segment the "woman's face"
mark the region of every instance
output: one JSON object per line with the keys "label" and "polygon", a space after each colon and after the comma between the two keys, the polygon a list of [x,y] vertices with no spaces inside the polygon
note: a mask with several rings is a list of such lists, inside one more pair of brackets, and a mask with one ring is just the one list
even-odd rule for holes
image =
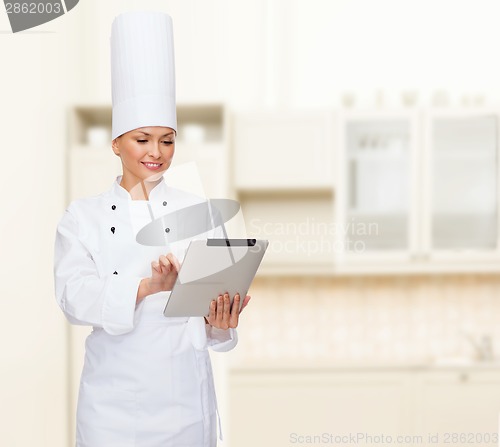
{"label": "woman's face", "polygon": [[169,167],[172,161],[175,149],[175,131],[167,127],[154,126],[152,127],[144,127],[132,130],[120,136],[113,140],[112,145],[113,150],[116,155],[120,156],[123,169],[123,177],[128,181],[135,183],[142,181],[157,181]]}

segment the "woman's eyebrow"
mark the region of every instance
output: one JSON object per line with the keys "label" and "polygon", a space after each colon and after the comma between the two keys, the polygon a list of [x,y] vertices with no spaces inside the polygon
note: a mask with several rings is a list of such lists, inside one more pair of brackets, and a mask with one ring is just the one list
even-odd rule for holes
{"label": "woman's eyebrow", "polygon": [[[174,131],[170,132],[166,134],[162,135],[162,137],[168,136],[173,134],[175,132],[172,132]],[[143,131],[137,131],[147,136],[151,136],[150,134]]]}

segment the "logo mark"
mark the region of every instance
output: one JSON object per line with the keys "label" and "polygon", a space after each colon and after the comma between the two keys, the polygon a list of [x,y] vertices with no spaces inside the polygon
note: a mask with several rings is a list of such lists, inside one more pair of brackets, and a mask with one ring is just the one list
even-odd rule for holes
{"label": "logo mark", "polygon": [[41,25],[57,18],[74,8],[78,4],[79,0],[40,0],[32,1],[4,0],[6,10],[13,33],[23,31]]}

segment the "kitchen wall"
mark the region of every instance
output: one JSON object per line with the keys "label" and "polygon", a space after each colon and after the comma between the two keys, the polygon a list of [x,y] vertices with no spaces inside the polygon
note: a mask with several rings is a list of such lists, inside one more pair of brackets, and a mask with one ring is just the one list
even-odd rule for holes
{"label": "kitchen wall", "polygon": [[55,301],[53,292],[52,259],[56,224],[63,210],[66,193],[66,107],[72,95],[78,88],[79,61],[75,39],[80,39],[72,31],[78,29],[78,15],[70,14],[39,28],[12,35],[7,15],[3,6],[0,13],[0,131],[2,136],[1,151],[3,160],[0,181],[2,204],[0,211],[0,248],[2,255],[0,262],[0,294],[2,302],[0,317],[0,346],[2,357],[0,369],[0,444],[23,447],[32,445],[60,447],[68,445],[68,353],[67,324]]}
{"label": "kitchen wall", "polygon": [[478,352],[474,344],[485,334],[493,339],[493,356],[500,356],[500,302],[498,298],[500,287],[500,275],[477,274],[449,275],[430,275],[326,278],[322,277],[286,278],[259,278],[252,286],[253,300],[242,318],[240,344],[233,356],[234,366],[268,365],[273,366],[288,364],[298,365],[305,361],[313,366],[334,366],[340,364],[432,364],[435,360],[454,362],[475,358]]}
{"label": "kitchen wall", "polygon": [[500,61],[495,56],[500,33],[495,21],[500,11],[500,6],[495,0],[465,1],[461,2],[422,0],[402,3],[396,0],[254,0],[250,2],[243,0],[143,0],[110,0],[103,2],[89,0],[78,5],[76,32],[80,35],[78,50],[79,88],[73,92],[81,100],[110,101],[109,47],[108,43],[111,21],[116,13],[129,9],[156,9],[168,12],[173,16],[176,51],[177,99],[181,102],[200,102],[223,101],[235,108],[258,106],[268,108],[292,108],[336,106],[354,99],[354,107],[365,107],[379,104],[385,107],[402,105],[403,97],[413,96],[419,105],[433,102],[472,105],[477,102],[490,103],[500,100]]}

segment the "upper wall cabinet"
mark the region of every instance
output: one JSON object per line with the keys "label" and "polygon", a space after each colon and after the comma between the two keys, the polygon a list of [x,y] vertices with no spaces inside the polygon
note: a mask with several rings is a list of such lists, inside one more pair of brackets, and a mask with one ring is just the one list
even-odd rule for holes
{"label": "upper wall cabinet", "polygon": [[235,198],[240,201],[244,220],[241,237],[269,238],[270,245],[258,274],[278,274],[331,272],[333,259],[331,249],[333,245],[332,237],[327,230],[333,220],[333,180],[332,171],[333,163],[332,112],[322,111],[304,111],[277,110],[272,111],[234,112],[231,121],[231,150],[230,188]]}
{"label": "upper wall cabinet", "polygon": [[499,192],[498,180],[499,168],[499,132],[500,114],[496,111],[452,113],[448,112],[430,113],[426,116],[426,137],[424,169],[423,251],[431,254],[435,259],[462,256],[486,259],[499,257],[499,233],[498,228]]}
{"label": "upper wall cabinet", "polygon": [[336,219],[336,261],[339,269],[373,272],[400,270],[408,271],[497,271],[500,265],[498,220],[499,200],[499,144],[498,140],[500,117],[498,111],[439,111],[432,110],[424,112],[374,113],[346,113],[339,121],[338,155],[335,174],[337,178],[335,209]]}
{"label": "upper wall cabinet", "polygon": [[416,202],[413,198],[416,190],[414,181],[416,174],[417,127],[415,117],[406,113],[380,113],[374,114],[357,114],[345,115],[340,121],[339,142],[340,152],[337,165],[338,191],[336,198],[338,227],[337,231],[339,254],[352,254],[390,258],[405,257],[416,246],[415,236]]}
{"label": "upper wall cabinet", "polygon": [[234,113],[233,125],[234,169],[232,182],[234,187],[241,190],[270,189],[332,189],[332,183],[332,114],[325,111],[291,111],[287,111]]}

